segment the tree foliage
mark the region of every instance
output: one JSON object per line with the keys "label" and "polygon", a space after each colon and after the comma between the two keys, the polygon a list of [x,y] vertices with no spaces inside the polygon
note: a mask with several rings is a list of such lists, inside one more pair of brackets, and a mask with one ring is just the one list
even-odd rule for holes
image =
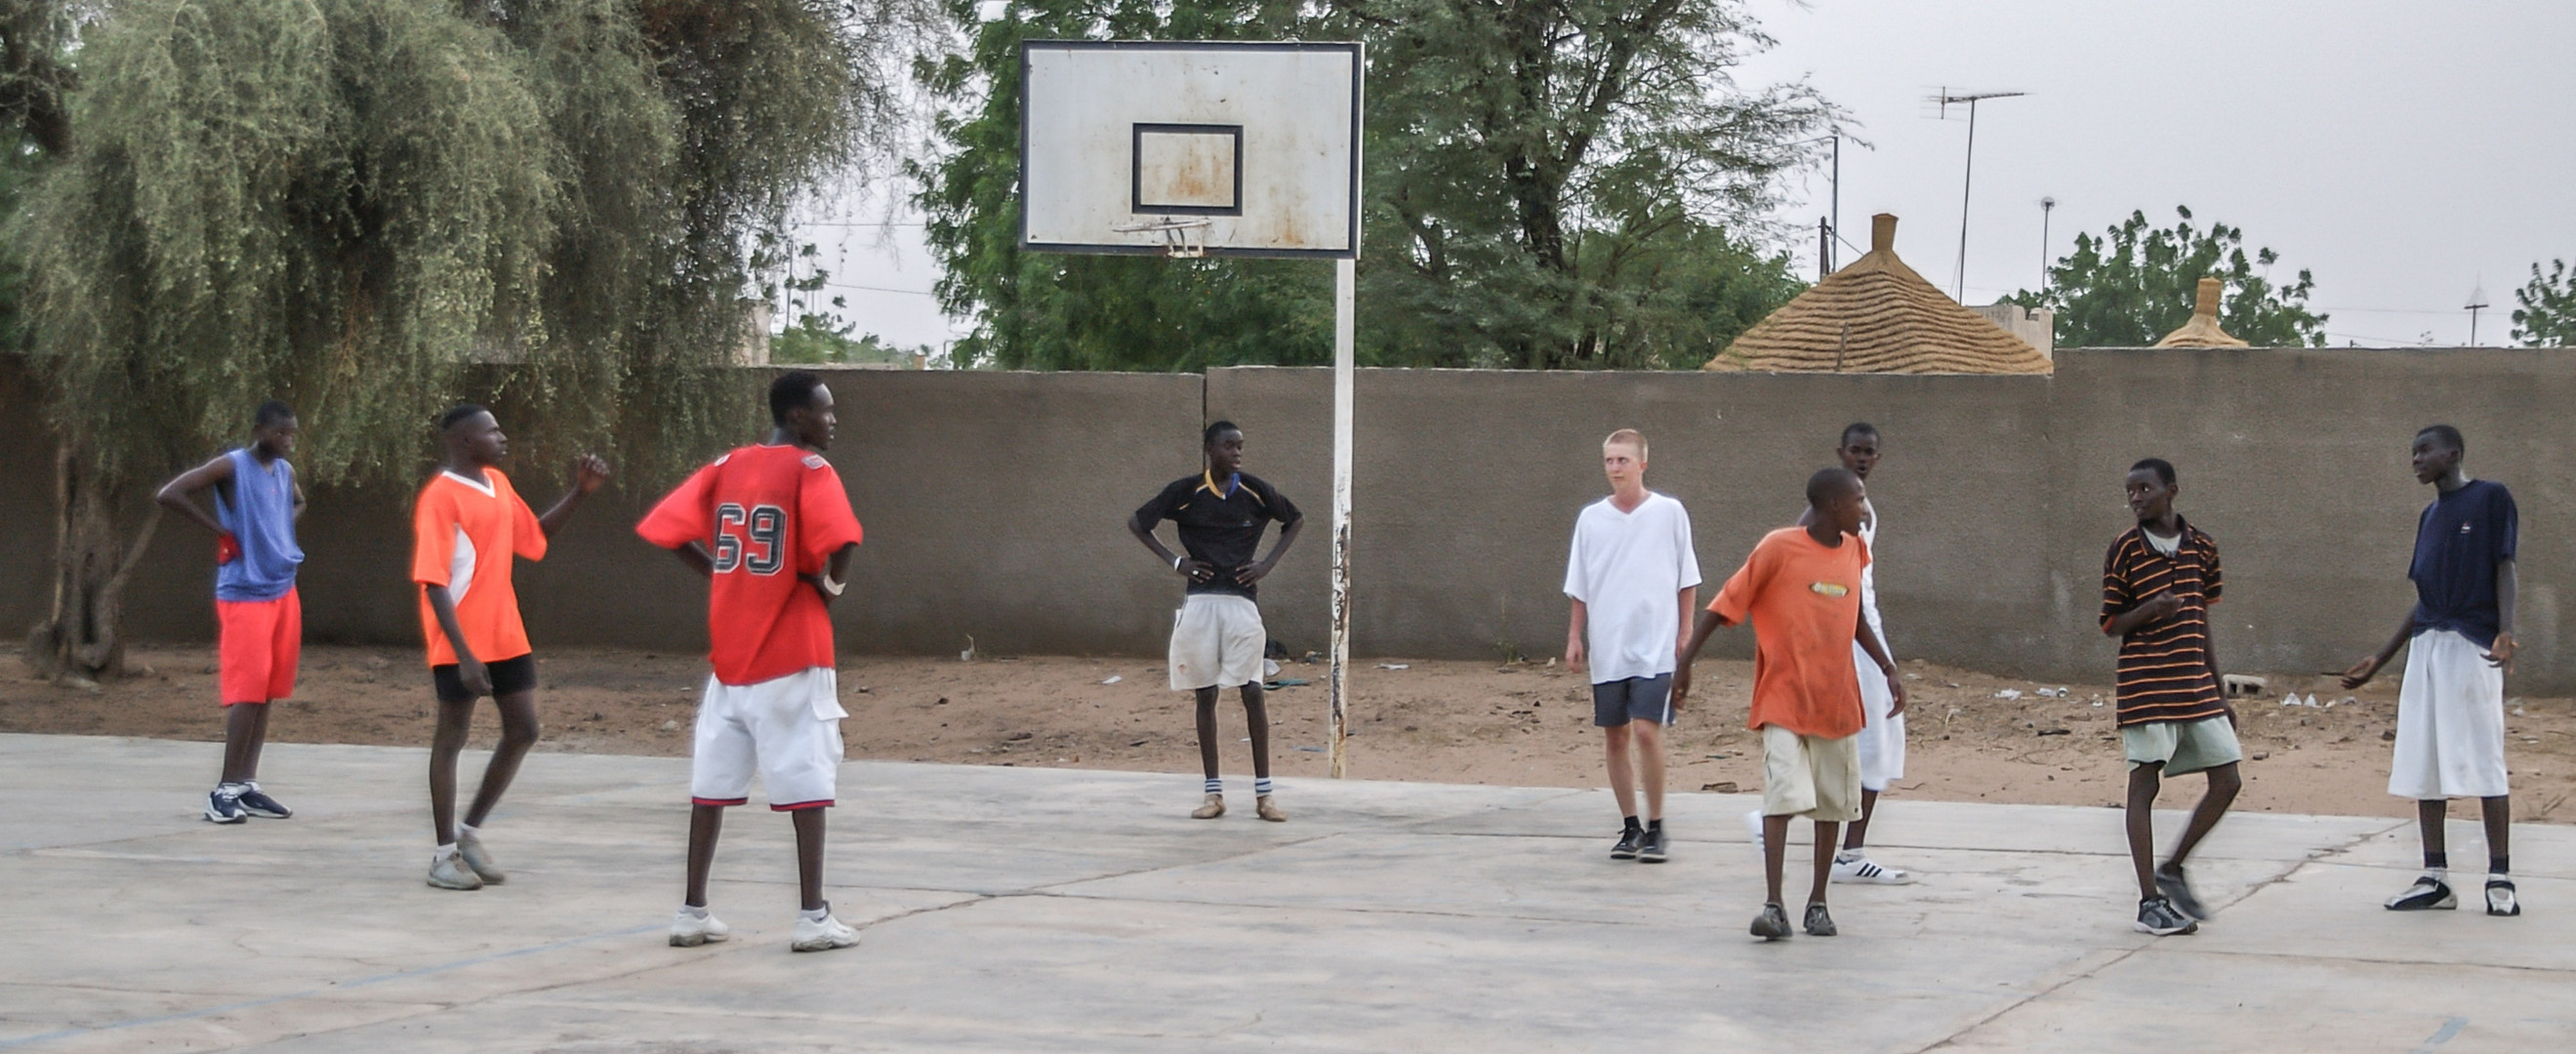
{"label": "tree foliage", "polygon": [[2294,283],[2276,284],[2267,274],[2279,255],[2266,246],[2248,257],[2241,228],[2213,222],[2205,232],[2194,227],[2191,210],[2177,205],[2178,222],[2170,228],[2153,228],[2141,210],[2098,236],[2078,234],[2073,254],[2059,259],[2048,271],[2049,286],[2040,292],[2021,291],[2006,299],[2026,307],[2045,307],[2056,311],[2055,338],[2058,347],[2146,347],[2189,320],[2195,307],[2199,279],[2216,276],[2224,285],[2219,321],[2226,332],[2257,347],[2323,346],[2326,317],[2306,306],[2314,284],[2310,271],[2301,268]]}
{"label": "tree foliage", "polygon": [[2545,274],[2537,262],[2532,264],[2530,282],[2514,291],[2517,306],[2511,315],[2514,325],[2511,338],[2532,347],[2564,347],[2576,344],[2576,279],[2571,279],[2567,261],[2553,258],[2551,269]]}
{"label": "tree foliage", "polygon": [[1362,360],[1391,366],[1694,366],[1798,288],[1783,255],[1760,248],[1754,221],[1781,173],[1803,160],[1835,113],[1802,84],[1744,93],[1727,76],[1744,52],[1767,44],[1735,0],[1657,0],[1651,3],[1434,0],[1356,0],[1316,6],[1247,0],[1018,0],[983,22],[973,0],[950,0],[951,15],[973,28],[970,50],[921,67],[920,80],[944,108],[934,127],[943,149],[915,167],[932,250],[943,266],[942,305],[977,322],[955,353],[963,361],[1036,368],[1186,369],[1235,363],[1318,364],[1330,355],[1330,271],[1308,262],[1029,255],[1017,251],[1018,44],[1022,39],[1363,39],[1370,46],[1359,317]]}
{"label": "tree foliage", "polygon": [[421,466],[435,410],[466,396],[532,409],[510,421],[538,466],[576,445],[674,466],[694,456],[720,424],[749,424],[757,410],[710,372],[740,341],[750,248],[782,229],[791,203],[854,159],[895,102],[881,52],[901,26],[923,24],[905,0],[122,0],[83,30],[62,148],[32,188],[8,239],[25,254],[31,352],[63,450],[67,513],[60,594],[110,601],[56,615],[56,649],[91,670],[113,659],[114,590],[133,561],[111,558],[124,488],[240,436],[248,409],[270,395],[294,402],[306,428],[299,460],[315,482],[408,478]]}

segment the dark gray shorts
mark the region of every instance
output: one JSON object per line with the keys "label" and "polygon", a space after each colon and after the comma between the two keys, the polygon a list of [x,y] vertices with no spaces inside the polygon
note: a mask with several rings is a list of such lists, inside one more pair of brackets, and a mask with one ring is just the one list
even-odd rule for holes
{"label": "dark gray shorts", "polygon": [[1633,720],[1651,721],[1659,725],[1669,725],[1671,716],[1669,705],[1672,675],[1666,674],[1650,678],[1631,678],[1593,685],[1596,727],[1622,727]]}

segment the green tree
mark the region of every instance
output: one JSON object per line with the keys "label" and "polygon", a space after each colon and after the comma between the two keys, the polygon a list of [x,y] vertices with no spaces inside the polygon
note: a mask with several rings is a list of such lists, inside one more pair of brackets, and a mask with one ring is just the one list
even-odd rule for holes
{"label": "green tree", "polygon": [[121,0],[82,33],[64,149],[46,167],[9,235],[27,259],[27,319],[59,449],[62,527],[53,615],[31,639],[31,654],[65,676],[93,676],[119,668],[118,597],[157,520],[134,488],[240,434],[246,409],[272,394],[295,403],[307,428],[299,462],[316,483],[408,480],[423,466],[431,414],[469,395],[525,409],[510,421],[532,463],[549,466],[574,448],[614,451],[642,478],[694,457],[719,427],[750,421],[749,405],[712,371],[740,341],[751,246],[783,229],[789,205],[853,159],[893,106],[891,86],[875,78],[911,9],[896,0],[278,0]]}
{"label": "green tree", "polygon": [[2530,281],[2514,293],[2518,306],[2512,313],[2512,339],[2533,347],[2564,347],[2576,344],[2576,279],[2571,279],[2566,260],[2553,258],[2551,269],[2545,275],[2537,262],[2532,264]]}
{"label": "green tree", "polygon": [[1117,0],[1019,0],[982,23],[972,0],[951,0],[952,15],[973,28],[973,48],[919,71],[943,110],[934,127],[943,150],[915,166],[945,307],[977,322],[955,351],[961,361],[1039,368],[1186,369],[1233,363],[1320,363],[1330,354],[1330,271],[1311,262],[1029,255],[1017,251],[1018,43],[1025,38],[1364,39],[1370,47],[1359,331],[1362,361],[1391,365],[1576,366],[1695,366],[1798,287],[1783,255],[1757,248],[1750,218],[1770,202],[1777,175],[1811,156],[1813,137],[1835,114],[1803,84],[1742,93],[1727,78],[1743,53],[1768,44],[1735,0],[1541,1],[1357,0],[1314,6],[1245,0],[1180,0],[1161,6]]}
{"label": "green tree", "polygon": [[2215,222],[2205,231],[2194,228],[2190,209],[2177,205],[2179,220],[2172,228],[2153,229],[2141,210],[2098,237],[2079,233],[2074,252],[2049,268],[2049,286],[2040,292],[2021,291],[2006,299],[2026,307],[2045,307],[2056,311],[2055,338],[2059,347],[2146,347],[2187,322],[2195,308],[2198,280],[2214,276],[2224,283],[2220,321],[2224,331],[2257,347],[2324,346],[2326,315],[2312,312],[2306,304],[2314,286],[2311,272],[2301,268],[2294,283],[2276,285],[2267,275],[2279,254],[2266,246],[2247,256],[2242,229]]}

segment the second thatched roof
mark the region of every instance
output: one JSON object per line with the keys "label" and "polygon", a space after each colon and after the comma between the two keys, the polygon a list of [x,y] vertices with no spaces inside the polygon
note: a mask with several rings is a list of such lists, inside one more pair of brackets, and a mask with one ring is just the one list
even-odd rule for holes
{"label": "second thatched roof", "polygon": [[2054,369],[2047,355],[1939,291],[1898,258],[1892,248],[1897,217],[1882,213],[1873,217],[1871,251],[1817,283],[1745,331],[1703,368],[1716,372],[1820,372],[2046,374]]}

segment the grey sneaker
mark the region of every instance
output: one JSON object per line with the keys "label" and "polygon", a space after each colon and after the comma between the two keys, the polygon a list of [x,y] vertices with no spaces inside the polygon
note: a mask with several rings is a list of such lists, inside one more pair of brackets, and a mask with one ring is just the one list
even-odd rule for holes
{"label": "grey sneaker", "polygon": [[466,891],[481,889],[484,884],[483,880],[469,867],[459,853],[443,856],[435,856],[429,869],[426,881],[429,886],[442,889]]}
{"label": "grey sneaker", "polygon": [[1827,937],[1838,935],[1838,928],[1832,920],[1824,903],[1810,903],[1805,910],[1802,929],[1810,936]]}
{"label": "grey sneaker", "polygon": [[2167,898],[2161,896],[2141,901],[2134,928],[2139,932],[2160,936],[2196,933],[2198,923],[2177,911]]}
{"label": "grey sneaker", "polygon": [[2158,891],[2179,913],[2193,920],[2208,920],[2212,914],[2191,889],[2182,865],[2169,863],[2158,868],[2154,876]]}
{"label": "grey sneaker", "polygon": [[1767,903],[1750,927],[1751,934],[1767,941],[1784,939],[1791,936],[1792,931],[1783,906],[1777,903]]}
{"label": "grey sneaker", "polygon": [[460,832],[457,839],[458,856],[484,885],[497,885],[506,883],[506,874],[500,869],[480,842],[477,834]]}

